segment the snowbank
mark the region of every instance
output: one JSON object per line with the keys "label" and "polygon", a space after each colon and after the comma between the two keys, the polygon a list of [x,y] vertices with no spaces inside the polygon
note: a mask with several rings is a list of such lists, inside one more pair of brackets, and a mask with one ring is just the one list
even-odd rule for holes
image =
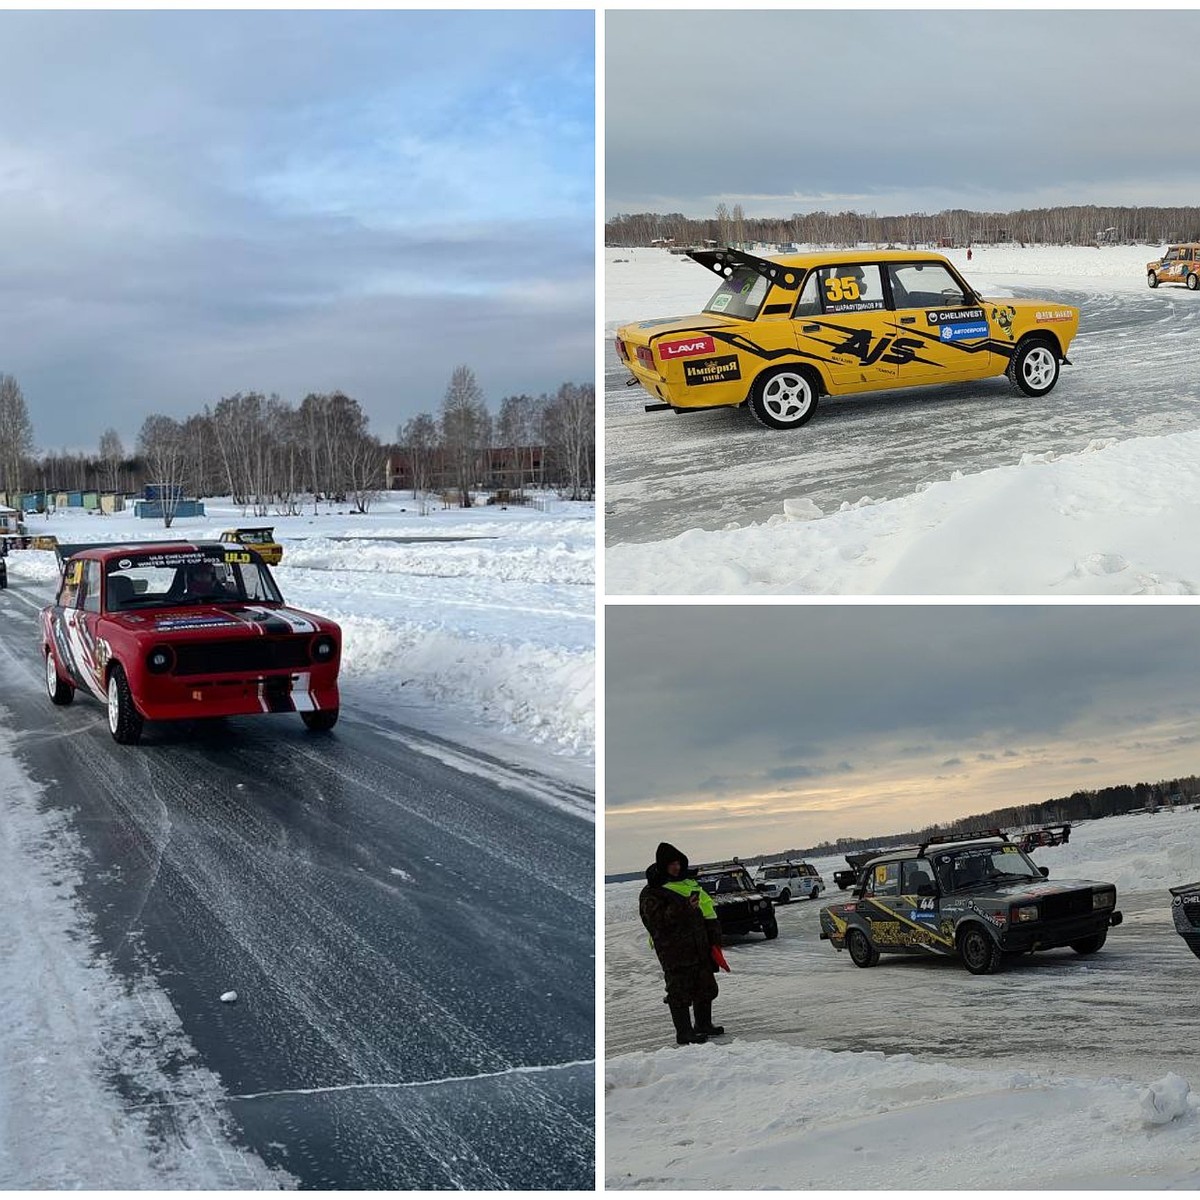
{"label": "snowbank", "polygon": [[919,493],[876,504],[867,499],[815,520],[810,506],[790,506],[781,498],[781,512],[761,525],[715,531],[692,530],[668,541],[612,546],[606,554],[606,586],[611,593],[742,594],[1192,595],[1200,591],[1200,541],[1194,536],[1200,514],[1200,431],[1093,444],[1074,456],[1026,455],[1019,464],[932,483]]}
{"label": "snowbank", "polygon": [[1038,1190],[1200,1186],[1196,1156],[1197,1102],[1176,1075],[1141,1088],[1125,1082],[1015,1071],[980,1071],[918,1061],[908,1054],[836,1053],[768,1041],[736,1042],[622,1055],[606,1063],[606,1183],[609,1188],[870,1189],[874,1188]]}

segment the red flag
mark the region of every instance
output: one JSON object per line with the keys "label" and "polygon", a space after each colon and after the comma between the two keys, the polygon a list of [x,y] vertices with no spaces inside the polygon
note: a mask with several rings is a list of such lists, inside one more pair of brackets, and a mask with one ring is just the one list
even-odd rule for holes
{"label": "red flag", "polygon": [[721,947],[714,945],[710,947],[711,953],[715,967],[726,972],[730,972],[730,968],[724,956]]}

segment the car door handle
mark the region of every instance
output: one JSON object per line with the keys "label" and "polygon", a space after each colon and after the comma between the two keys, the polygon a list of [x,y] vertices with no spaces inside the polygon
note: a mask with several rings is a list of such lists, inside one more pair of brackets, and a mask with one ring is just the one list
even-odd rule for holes
{"label": "car door handle", "polygon": [[905,325],[914,324],[916,321],[916,317],[912,316],[909,316],[900,318],[900,323]]}
{"label": "car door handle", "polygon": [[817,324],[810,324],[802,327],[802,332],[809,333],[819,332],[821,327]]}

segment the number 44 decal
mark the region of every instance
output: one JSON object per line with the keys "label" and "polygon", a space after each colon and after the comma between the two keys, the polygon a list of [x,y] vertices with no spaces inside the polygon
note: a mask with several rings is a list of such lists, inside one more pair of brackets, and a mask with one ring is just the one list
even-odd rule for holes
{"label": "number 44 decal", "polygon": [[936,906],[934,897],[924,897],[919,900],[918,908],[922,910],[933,910]]}
{"label": "number 44 decal", "polygon": [[857,330],[844,342],[832,348],[835,353],[853,354],[859,357],[863,366],[870,365],[879,360],[895,364],[903,364],[911,361],[923,344],[922,340],[910,338],[894,338],[888,334],[882,337],[872,346],[869,330]]}

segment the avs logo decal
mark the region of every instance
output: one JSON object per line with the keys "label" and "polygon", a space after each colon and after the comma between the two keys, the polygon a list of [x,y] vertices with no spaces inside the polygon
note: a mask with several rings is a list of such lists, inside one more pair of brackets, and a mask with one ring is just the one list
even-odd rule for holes
{"label": "avs logo decal", "polygon": [[720,383],[741,379],[739,363],[736,355],[727,355],[699,360],[684,362],[684,378],[687,385],[695,386]]}
{"label": "avs logo decal", "polygon": [[976,339],[987,338],[989,334],[989,328],[986,320],[965,324],[942,325],[940,329],[940,340],[944,343]]}
{"label": "avs logo decal", "polygon": [[715,353],[715,344],[713,338],[709,336],[699,336],[680,340],[659,342],[656,348],[660,356],[664,361]]}
{"label": "avs logo decal", "polygon": [[863,366],[871,365],[880,360],[887,363],[900,364],[911,362],[916,356],[916,351],[924,347],[920,339],[906,338],[893,338],[889,335],[882,336],[876,344],[872,344],[869,330],[856,330],[843,342],[832,347],[834,353],[853,355],[858,357]]}

